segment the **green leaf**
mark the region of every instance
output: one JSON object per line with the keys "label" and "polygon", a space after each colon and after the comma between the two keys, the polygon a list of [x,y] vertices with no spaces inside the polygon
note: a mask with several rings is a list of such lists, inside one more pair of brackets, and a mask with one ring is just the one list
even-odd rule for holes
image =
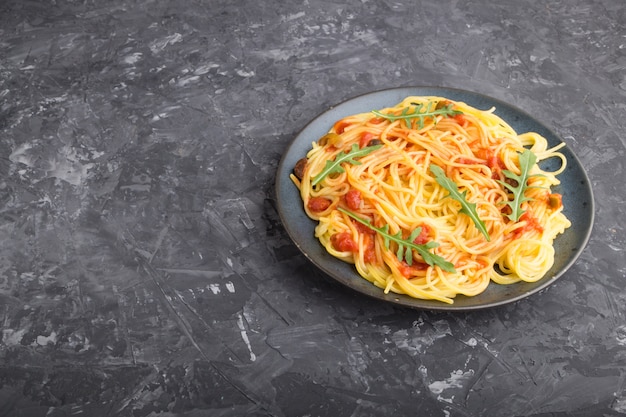
{"label": "green leaf", "polygon": [[411,129],[411,122],[415,120],[419,129],[423,128],[426,120],[429,117],[433,118],[438,115],[448,116],[452,116],[463,113],[461,111],[452,109],[455,104],[451,103],[440,108],[431,109],[434,102],[415,104],[410,107],[405,107],[399,115],[390,114],[386,114],[376,110],[372,111],[376,116],[384,118],[392,122],[398,120],[404,120],[406,124],[407,128]]}
{"label": "green leaf", "polygon": [[465,214],[470,217],[476,227],[485,237],[487,241],[490,241],[490,237],[483,221],[480,219],[476,209],[476,204],[468,202],[466,198],[467,190],[462,193],[460,192],[456,183],[445,175],[443,169],[436,165],[431,164],[429,168],[431,172],[435,175],[436,181],[449,192],[448,196],[453,198],[461,204],[461,208],[460,212]]}
{"label": "green leaf", "polygon": [[335,173],[342,173],[346,171],[341,164],[345,162],[355,165],[359,165],[362,163],[354,158],[365,156],[374,151],[382,147],[384,145],[377,145],[364,147],[359,149],[358,144],[354,143],[347,155],[343,150],[338,154],[334,160],[327,160],[324,169],[312,179],[312,185],[315,186],[320,182],[328,175]]}
{"label": "green leaf", "polygon": [[510,206],[512,212],[506,216],[514,222],[517,222],[525,211],[521,207],[523,202],[531,200],[531,198],[525,196],[525,191],[529,188],[538,188],[536,187],[529,187],[527,183],[529,178],[536,176],[540,176],[542,174],[537,174],[531,175],[530,172],[533,166],[536,162],[536,155],[528,149],[524,149],[522,153],[519,153],[520,174],[518,175],[509,170],[502,170],[503,174],[508,178],[517,182],[516,186],[510,184],[504,181],[498,180],[498,182],[513,194],[513,199],[505,203]]}
{"label": "green leaf", "polygon": [[346,214],[358,222],[364,225],[382,235],[385,248],[389,251],[390,242],[392,241],[398,244],[398,248],[396,256],[400,262],[405,261],[408,265],[412,265],[413,257],[412,250],[416,250],[426,263],[431,266],[438,266],[445,271],[455,273],[456,271],[453,264],[442,257],[428,250],[439,246],[439,243],[432,241],[422,244],[418,244],[414,243],[414,239],[421,233],[421,228],[418,228],[413,231],[408,239],[402,239],[402,235],[401,231],[393,235],[389,233],[389,225],[386,224],[382,227],[376,227],[367,219],[365,219],[345,209],[338,207],[338,210]]}

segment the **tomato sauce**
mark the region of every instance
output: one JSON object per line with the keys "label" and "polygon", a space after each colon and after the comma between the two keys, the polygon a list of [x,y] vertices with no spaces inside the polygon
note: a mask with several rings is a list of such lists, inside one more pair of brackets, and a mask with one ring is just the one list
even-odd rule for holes
{"label": "tomato sauce", "polygon": [[331,236],[331,243],[334,249],[343,252],[354,252],[358,251],[358,245],[353,239],[351,233],[347,232],[343,232],[339,233],[336,233]]}
{"label": "tomato sauce", "polygon": [[398,266],[399,271],[405,278],[409,278],[416,275],[420,272],[422,272],[428,269],[429,265],[425,263],[421,262],[417,262],[414,260],[411,266],[406,263],[407,262],[403,262]]}
{"label": "tomato sauce", "polygon": [[351,189],[344,195],[344,199],[346,204],[349,209],[353,210],[357,210],[361,207],[362,199],[361,192],[355,189]]}
{"label": "tomato sauce", "polygon": [[308,200],[307,207],[313,212],[322,212],[326,210],[331,205],[331,201],[329,199],[322,197],[313,197]]}
{"label": "tomato sauce", "polygon": [[414,239],[413,243],[417,244],[419,245],[424,244],[431,240],[430,235],[430,229],[428,225],[421,225],[422,229],[419,235]]}
{"label": "tomato sauce", "polygon": [[519,228],[514,231],[515,238],[519,238],[523,234],[528,231],[534,230],[540,233],[544,232],[543,231],[543,227],[539,222],[536,217],[532,216],[532,214],[528,211],[524,213],[520,216],[520,221],[525,221],[526,223],[523,227]]}
{"label": "tomato sauce", "polygon": [[370,141],[374,139],[375,137],[373,133],[369,132],[365,132],[363,133],[362,133],[360,138],[359,141],[359,147],[362,148],[366,147],[369,145]]}
{"label": "tomato sauce", "polygon": [[345,130],[350,124],[350,123],[342,119],[343,120],[340,120],[335,123],[333,128],[336,133],[339,134],[343,133]]}

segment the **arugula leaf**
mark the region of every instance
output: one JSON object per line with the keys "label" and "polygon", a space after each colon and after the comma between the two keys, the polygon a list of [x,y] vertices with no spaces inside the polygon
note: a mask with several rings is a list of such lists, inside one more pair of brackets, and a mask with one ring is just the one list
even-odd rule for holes
{"label": "arugula leaf", "polygon": [[346,171],[341,165],[344,161],[353,165],[359,165],[362,163],[355,159],[357,157],[362,157],[382,147],[384,145],[376,145],[364,147],[359,149],[359,145],[355,143],[347,154],[343,151],[340,152],[333,161],[327,160],[324,169],[312,179],[312,185],[314,186],[324,179],[327,175],[335,173],[342,173]]}
{"label": "arugula leaf", "polygon": [[423,128],[427,117],[434,117],[438,115],[451,116],[463,113],[461,111],[453,109],[454,104],[452,103],[439,108],[432,109],[433,102],[414,104],[413,111],[411,111],[411,107],[405,107],[399,115],[386,114],[376,110],[372,111],[376,116],[384,118],[392,122],[398,120],[404,120],[406,124],[407,128],[411,129],[411,121],[416,119],[419,129]]}
{"label": "arugula leaf", "polygon": [[456,183],[445,175],[443,169],[436,165],[432,164],[429,167],[430,171],[434,174],[438,183],[450,193],[447,197],[451,197],[459,202],[462,207],[460,212],[469,216],[477,228],[485,237],[487,241],[490,241],[490,237],[483,221],[479,217],[477,212],[475,203],[471,203],[466,200],[467,189],[462,193],[460,192]]}
{"label": "arugula leaf", "polygon": [[367,219],[365,219],[345,209],[338,207],[338,210],[346,214],[358,222],[364,225],[382,235],[385,247],[389,251],[391,241],[396,242],[398,245],[396,256],[400,262],[405,261],[408,265],[412,265],[413,255],[412,250],[416,250],[427,264],[431,266],[438,266],[445,271],[455,273],[456,271],[453,264],[442,257],[433,253],[428,250],[439,246],[439,243],[432,241],[422,244],[418,244],[414,243],[415,238],[421,233],[421,227],[416,228],[411,234],[408,239],[402,239],[402,232],[400,231],[394,235],[389,233],[389,225],[386,224],[382,227],[376,227]]}
{"label": "arugula leaf", "polygon": [[521,209],[522,203],[533,199],[523,195],[528,188],[535,188],[528,186],[527,182],[529,178],[542,175],[540,174],[535,174],[531,175],[530,172],[536,161],[536,155],[528,149],[524,149],[522,153],[519,152],[520,176],[509,170],[502,170],[503,174],[508,178],[517,182],[516,186],[510,184],[504,181],[498,180],[499,183],[513,193],[513,200],[507,201],[506,204],[509,205],[512,211],[507,217],[514,222],[517,222],[525,211]]}

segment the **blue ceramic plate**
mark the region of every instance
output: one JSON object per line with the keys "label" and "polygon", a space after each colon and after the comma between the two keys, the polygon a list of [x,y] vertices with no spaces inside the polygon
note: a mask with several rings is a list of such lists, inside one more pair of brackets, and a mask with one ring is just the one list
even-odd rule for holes
{"label": "blue ceramic plate", "polygon": [[[380,289],[358,275],[354,266],[332,257],[314,236],[315,222],[306,216],[298,190],[289,177],[296,162],[310,150],[312,142],[317,140],[327,132],[337,120],[349,115],[394,106],[408,96],[439,96],[466,103],[474,107],[485,110],[495,107],[495,113],[510,124],[518,133],[533,131],[545,136],[551,147],[563,142],[551,130],[524,112],[504,102],[480,94],[456,89],[432,87],[406,87],[373,92],[353,98],[331,108],[314,119],[300,132],[287,149],[279,165],[276,181],[276,192],[279,214],[288,234],[298,248],[311,262],[328,275],[343,284],[365,295],[399,305],[423,309],[449,311],[467,311],[503,305],[525,298],[549,286],[562,276],[574,263],[588,242],[594,219],[594,203],[590,182],[580,162],[567,146],[560,150],[567,158],[567,168],[559,177],[561,184],[552,190],[563,195],[564,212],[573,225],[555,239],[555,264],[542,279],[534,283],[518,283],[505,286],[491,283],[483,293],[473,297],[457,296],[451,305],[437,301],[416,299],[392,293],[386,294]],[[543,169],[554,170],[558,168],[550,163],[561,164],[554,159],[540,163]]]}

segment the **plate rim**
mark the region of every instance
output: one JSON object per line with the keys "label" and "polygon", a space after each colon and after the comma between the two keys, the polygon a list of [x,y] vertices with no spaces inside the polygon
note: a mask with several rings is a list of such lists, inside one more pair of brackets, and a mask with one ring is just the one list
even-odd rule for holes
{"label": "plate rim", "polygon": [[[446,94],[467,96],[490,103],[498,112],[498,108],[514,112],[524,120],[538,126],[554,140],[565,143],[559,135],[539,119],[513,104],[485,94],[455,87],[416,85],[380,89],[354,95],[328,107],[311,118],[293,137],[286,147],[279,162],[274,183],[274,191],[279,218],[291,241],[305,258],[328,277],[358,293],[393,305],[422,310],[457,312],[480,310],[507,305],[522,300],[551,286],[564,275],[575,263],[588,245],[595,221],[595,200],[589,177],[578,157],[566,143],[568,166],[572,160],[583,178],[582,184],[589,197],[587,212],[588,224],[583,227],[584,232],[581,238],[576,241],[578,246],[565,264],[551,277],[546,276],[534,283],[518,283],[505,286],[531,285],[530,289],[513,296],[504,298],[498,301],[479,304],[464,305],[456,301],[467,299],[477,300],[481,294],[472,297],[457,295],[453,304],[449,304],[434,300],[425,300],[414,298],[401,294],[391,293],[385,294],[383,290],[360,276],[353,265],[340,260],[327,253],[326,264],[309,253],[304,249],[291,221],[290,216],[282,201],[283,191],[287,183],[295,188],[289,176],[293,167],[286,167],[287,160],[293,150],[303,139],[304,134],[323,118],[331,115],[340,109],[354,104],[361,100],[365,100],[383,95],[436,95],[449,98]],[[352,278],[337,277],[328,263],[340,263],[352,267]],[[298,199],[301,214],[314,225],[318,223],[306,216],[302,206],[301,199]],[[357,286],[349,284],[348,279],[357,277],[361,282]],[[321,247],[318,240],[311,236],[314,241]],[[498,284],[490,282],[488,288]],[[372,109],[381,108],[387,104]],[[363,283],[368,284],[364,288]]]}

